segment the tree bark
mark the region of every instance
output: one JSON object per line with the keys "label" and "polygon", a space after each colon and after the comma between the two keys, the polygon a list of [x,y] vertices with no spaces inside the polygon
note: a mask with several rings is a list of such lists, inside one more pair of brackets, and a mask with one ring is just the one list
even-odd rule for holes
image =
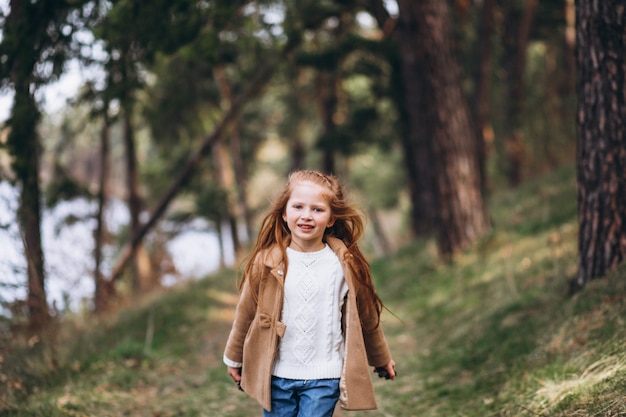
{"label": "tree bark", "polygon": [[16,85],[13,110],[11,118],[11,130],[8,139],[14,157],[13,168],[20,186],[20,202],[17,215],[20,226],[27,266],[28,287],[27,302],[29,314],[29,330],[36,332],[44,327],[50,319],[45,287],[45,279],[44,256],[41,241],[41,195],[39,178],[40,145],[37,137],[36,128],[40,115],[33,96],[29,91],[30,83],[25,80],[20,86]]}
{"label": "tree bark", "polygon": [[289,111],[294,115],[296,120],[295,129],[292,133],[287,135],[289,138],[288,142],[290,159],[288,172],[292,172],[303,169],[306,155],[306,149],[303,138],[305,137],[307,129],[307,120],[302,116],[310,102],[310,96],[305,92],[306,83],[302,81],[302,69],[295,66],[293,68],[294,73],[290,73],[288,77],[289,87],[296,91],[304,92],[295,96],[295,101]]}
{"label": "tree bark", "polygon": [[[409,110],[412,116],[411,134],[413,149],[422,164],[420,171],[429,171],[429,183],[424,184],[433,196],[436,210],[435,219],[438,246],[442,257],[447,258],[467,247],[489,229],[485,207],[482,196],[474,131],[461,85],[460,68],[454,54],[452,27],[447,3],[436,0],[402,0],[398,2],[401,17],[398,28],[403,33],[412,33],[412,49],[407,48],[410,44],[405,38],[401,46],[401,58],[410,60],[411,65],[405,65],[404,78],[407,89],[413,85],[406,97],[410,99]],[[410,20],[401,18],[407,14],[412,15]],[[407,72],[410,67],[415,72]]]}
{"label": "tree bark", "polygon": [[[35,86],[33,73],[38,55],[33,58],[28,52],[16,55],[8,74],[15,91],[14,102],[8,124],[10,128],[7,140],[7,147],[12,157],[12,167],[17,183],[20,188],[20,200],[17,214],[27,265],[27,305],[29,316],[29,331],[38,332],[49,322],[50,316],[46,298],[44,256],[41,241],[41,195],[39,179],[40,145],[36,129],[40,118],[40,113],[31,89]],[[35,36],[48,21],[35,14],[38,10],[33,10],[29,2],[11,0],[11,13],[6,18],[4,34],[7,39],[11,37],[18,42],[22,50],[36,53],[39,40]]]}
{"label": "tree bark", "polygon": [[[230,235],[232,240],[235,253],[240,253],[241,247],[237,232],[237,221],[235,213],[235,199],[233,194],[235,186],[234,181],[234,175],[232,166],[227,149],[222,137],[218,137],[212,146],[212,153],[214,164],[216,177],[221,188],[226,194],[226,202],[225,207],[226,213],[222,213],[226,218],[219,222],[229,224]],[[224,257],[224,245],[222,241],[222,257]],[[217,227],[221,229],[222,225],[218,223]],[[223,239],[224,235],[220,234],[220,239]]]}
{"label": "tree bark", "polygon": [[481,187],[484,197],[487,189],[486,163],[487,157],[485,132],[488,127],[489,109],[489,96],[492,65],[492,39],[494,24],[494,12],[495,0],[484,0],[480,12],[480,19],[478,33],[476,59],[475,86],[473,112],[473,118],[476,134],[476,141],[478,164],[478,169]]}
{"label": "tree bark", "polygon": [[[96,313],[102,313],[108,310],[111,298],[115,295],[115,288],[112,282],[107,280],[101,272],[102,256],[102,251],[104,244],[106,225],[104,219],[108,190],[108,179],[110,171],[110,161],[109,157],[110,151],[109,141],[110,131],[110,124],[108,116],[105,114],[103,118],[103,124],[100,137],[100,171],[98,201],[98,208],[96,217],[95,246],[94,251],[95,265],[94,272],[95,286],[94,305]],[[105,112],[107,111],[105,105]]]}
{"label": "tree bark", "polygon": [[506,112],[506,136],[505,151],[507,163],[507,179],[511,186],[518,186],[522,180],[522,172],[524,140],[522,130],[522,117],[524,105],[524,97],[527,48],[530,36],[530,32],[538,0],[526,0],[524,9],[520,11],[511,3],[507,4],[505,23],[505,35],[507,84],[508,88]]}
{"label": "tree bark", "polygon": [[[431,184],[431,173],[427,167],[431,152],[428,144],[419,133],[419,115],[417,99],[421,93],[420,86],[413,75],[419,72],[419,59],[414,48],[414,41],[418,35],[414,14],[409,12],[401,13],[397,19],[390,16],[382,0],[369,0],[365,5],[377,22],[382,32],[381,42],[386,44],[387,59],[391,69],[391,95],[398,113],[397,129],[400,135],[403,152],[407,186],[410,202],[410,232],[415,237],[424,237],[434,232],[434,221],[436,213],[435,202]],[[407,11],[407,5],[403,2],[402,9]]]}
{"label": "tree bark", "polygon": [[578,107],[577,112],[577,170],[579,226],[579,255],[577,276],[571,283],[571,290],[581,289],[590,279],[604,276],[622,262],[626,255],[626,86],[626,6],[621,2],[578,0],[576,12],[576,42]]}
{"label": "tree bark", "polygon": [[576,21],[575,17],[576,11],[575,0],[566,0],[565,5],[564,13],[566,25],[564,40],[565,67],[565,74],[563,83],[564,87],[562,93],[568,95],[574,92],[576,87],[576,53],[575,49],[576,45]]}
{"label": "tree bark", "polygon": [[[251,218],[246,199],[246,183],[239,133],[238,120],[235,120],[230,129],[230,155],[222,141],[213,146],[214,150],[214,158],[219,158],[219,161],[215,161],[215,165],[218,170],[218,177],[220,180],[220,184],[228,194],[228,213],[234,250],[237,255],[241,252],[242,247],[239,239],[238,226],[239,222],[243,220],[246,232],[250,231],[250,226],[248,222]],[[231,90],[223,67],[218,67],[212,72],[219,87],[221,96],[226,108],[230,107],[233,100]]]}
{"label": "tree bark", "polygon": [[379,213],[374,207],[370,205],[367,209],[368,213],[368,217],[372,225],[372,229],[375,237],[374,242],[374,246],[377,257],[383,257],[388,256],[391,252],[391,245],[386,235],[383,227],[379,218]]}
{"label": "tree bark", "polygon": [[[124,103],[122,112],[123,134],[123,139],[125,147],[126,177],[126,183],[129,213],[130,215],[130,233],[132,237],[137,233],[141,226],[140,220],[141,206],[142,205],[139,190],[139,184],[134,129],[132,125],[132,105],[128,99]],[[141,275],[142,270],[139,266],[138,261],[137,254],[140,249],[138,245],[134,250],[132,254],[133,261],[131,281],[133,293],[137,294],[141,289],[147,286],[142,282],[150,278]]]}
{"label": "tree bark", "polygon": [[433,189],[432,154],[431,141],[429,137],[427,116],[423,113],[425,96],[424,86],[428,63],[424,60],[425,56],[424,52],[419,45],[423,41],[422,36],[426,35],[424,26],[419,15],[423,6],[409,0],[398,1],[400,14],[395,29],[399,49],[400,71],[402,86],[397,86],[405,101],[399,106],[400,116],[406,124],[406,131],[402,138],[409,193],[411,200],[411,223],[414,236],[424,236],[431,233],[434,229],[436,214],[436,202]]}
{"label": "tree bark", "polygon": [[337,89],[338,78],[336,72],[334,71],[319,71],[316,77],[316,87],[318,106],[320,112],[321,118],[323,142],[322,153],[322,171],[329,174],[334,174],[336,169],[335,162],[335,151],[337,147],[335,136],[336,126],[334,119],[335,112],[337,111],[338,100]]}

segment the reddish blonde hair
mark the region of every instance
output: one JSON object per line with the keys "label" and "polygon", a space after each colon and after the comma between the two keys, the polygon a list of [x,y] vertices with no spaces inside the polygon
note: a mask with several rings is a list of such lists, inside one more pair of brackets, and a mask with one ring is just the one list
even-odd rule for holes
{"label": "reddish blonde hair", "polygon": [[276,245],[282,252],[286,270],[288,266],[287,263],[286,248],[290,240],[290,232],[283,218],[288,201],[295,185],[304,182],[310,182],[324,187],[331,211],[331,216],[335,223],[325,231],[324,237],[331,236],[342,240],[353,257],[354,273],[356,279],[362,286],[365,291],[362,295],[359,291],[358,296],[366,296],[375,304],[377,313],[380,317],[383,304],[376,292],[373,283],[369,264],[357,244],[365,231],[364,218],[359,209],[345,197],[341,183],[336,177],[311,170],[300,170],[290,174],[285,187],[273,203],[262,221],[256,243],[245,264],[242,285],[244,281],[253,271],[254,261],[260,252]]}

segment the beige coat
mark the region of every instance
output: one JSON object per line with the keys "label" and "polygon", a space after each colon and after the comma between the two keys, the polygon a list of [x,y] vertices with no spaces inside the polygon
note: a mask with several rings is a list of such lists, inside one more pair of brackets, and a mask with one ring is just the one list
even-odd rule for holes
{"label": "beige coat", "polygon": [[[286,326],[279,320],[282,308],[285,272],[281,251],[277,246],[259,254],[256,259],[253,273],[245,279],[232,328],[225,350],[225,356],[231,360],[243,363],[241,387],[246,393],[259,402],[264,409],[271,410],[271,372],[279,341],[284,334]],[[359,298],[360,285],[354,276],[353,257],[341,240],[330,237],[326,240],[340,260],[348,287],[347,299],[344,305],[343,324],[345,331],[345,358],[340,384],[340,394],[339,403],[342,408],[348,410],[361,410],[376,409],[372,379],[369,366],[384,366],[392,359],[381,326],[375,326],[378,319],[373,304],[368,300]],[[364,333],[363,329],[374,329]]]}

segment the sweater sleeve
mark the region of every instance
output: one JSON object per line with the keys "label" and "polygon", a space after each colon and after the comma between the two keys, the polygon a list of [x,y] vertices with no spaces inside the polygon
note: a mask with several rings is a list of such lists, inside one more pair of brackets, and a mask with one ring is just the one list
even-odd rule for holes
{"label": "sweater sleeve", "polygon": [[240,362],[236,362],[231,360],[225,355],[224,354],[223,359],[224,364],[230,367],[236,368],[240,368],[242,367],[242,363]]}

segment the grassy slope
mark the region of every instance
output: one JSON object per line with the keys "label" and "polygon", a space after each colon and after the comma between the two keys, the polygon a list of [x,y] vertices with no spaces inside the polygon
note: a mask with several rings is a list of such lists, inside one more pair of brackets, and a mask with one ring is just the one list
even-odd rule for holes
{"label": "grassy slope", "polygon": [[[336,412],[340,416],[603,416],[626,415],[626,354],[622,348],[624,334],[626,267],[607,278],[592,282],[584,291],[574,296],[567,296],[567,283],[576,271],[576,228],[575,187],[572,169],[564,169],[514,191],[497,195],[490,204],[496,230],[470,251],[458,257],[453,266],[437,262],[432,242],[417,243],[403,249],[392,258],[372,264],[380,294],[396,317],[386,312],[383,323],[398,366],[399,378],[393,382],[375,380],[379,410],[370,412]],[[57,332],[58,347],[54,356],[44,343],[36,343],[26,351],[5,349],[0,379],[6,385],[0,389],[0,416],[244,416],[259,415],[259,407],[236,388],[226,375],[220,358],[236,300],[232,271],[225,271],[122,312],[107,321],[67,324]],[[151,321],[155,324],[153,342],[145,344]],[[53,357],[58,361],[57,371],[49,371]]]}

